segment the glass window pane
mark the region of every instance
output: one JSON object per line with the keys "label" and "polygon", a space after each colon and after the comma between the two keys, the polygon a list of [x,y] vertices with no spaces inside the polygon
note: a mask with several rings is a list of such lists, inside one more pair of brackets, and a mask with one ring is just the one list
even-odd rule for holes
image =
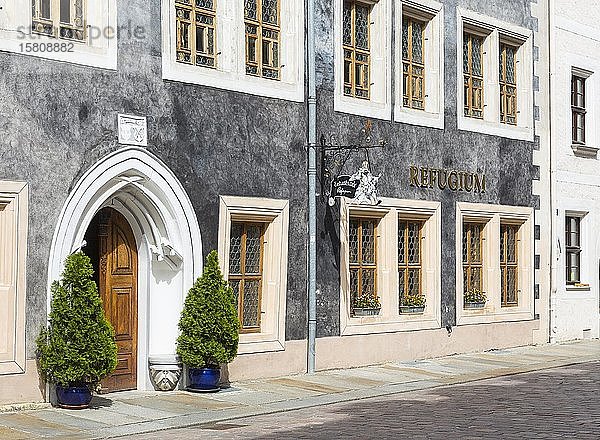
{"label": "glass window pane", "polygon": [[408,272],[407,286],[408,290],[408,294],[413,296],[420,294],[420,269],[410,269]]}
{"label": "glass window pane", "polygon": [[50,19],[50,4],[51,0],[41,0],[40,8],[41,18],[48,19]]}
{"label": "glass window pane", "polygon": [[399,222],[398,241],[398,259],[399,263],[405,263],[406,259],[405,255],[406,251],[405,242],[407,234],[407,230],[406,226],[407,226],[405,222]]}
{"label": "glass window pane", "polygon": [[262,232],[262,227],[258,225],[248,225],[246,231],[245,273],[254,273],[252,274],[260,273],[261,246]]}
{"label": "glass window pane", "polygon": [[409,22],[407,18],[403,18],[402,33],[402,53],[403,59],[408,60],[409,58]]}
{"label": "glass window pane", "polygon": [[244,9],[245,17],[248,19],[256,20],[257,18],[257,0],[245,0],[244,5]]}
{"label": "glass window pane", "polygon": [[482,51],[482,47],[483,39],[476,37],[472,37],[472,74],[478,76],[482,76],[483,67],[482,64],[482,57],[481,59]]}
{"label": "glass window pane", "polygon": [[348,45],[352,45],[352,2],[345,2],[343,10],[343,44]]}
{"label": "glass window pane", "polygon": [[244,280],[243,297],[243,327],[256,327],[259,325],[260,309],[259,301],[260,281],[258,280]]}
{"label": "glass window pane", "polygon": [[362,224],[362,263],[375,263],[375,226],[373,221],[364,221]]}
{"label": "glass window pane", "polygon": [[409,263],[420,263],[420,223],[410,222],[408,224],[408,259]]}
{"label": "glass window pane", "polygon": [[71,1],[73,0],[60,0],[60,20],[62,23],[69,24],[71,23]]}
{"label": "glass window pane", "polygon": [[230,246],[229,259],[229,274],[241,274],[241,250],[242,242],[243,228],[242,224],[238,223],[232,223],[231,228]]}
{"label": "glass window pane", "polygon": [[422,23],[418,21],[412,21],[412,56],[413,62],[419,63],[423,63],[423,43],[422,39],[423,27]]}
{"label": "glass window pane", "polygon": [[360,49],[369,50],[369,7],[359,4],[355,4],[355,46]]}
{"label": "glass window pane", "polygon": [[349,227],[349,245],[350,263],[359,263],[358,256],[359,247],[358,236],[358,221],[351,219]]}
{"label": "glass window pane", "polygon": [[278,0],[262,0],[262,19],[263,23],[267,23],[270,24],[277,25],[279,21],[278,16]]}
{"label": "glass window pane", "polygon": [[239,302],[240,284],[240,280],[231,280],[230,279],[229,284],[233,291],[235,299],[235,304],[237,310],[239,307]]}
{"label": "glass window pane", "polygon": [[370,295],[375,296],[375,269],[363,269],[361,273],[361,286],[363,295]]}

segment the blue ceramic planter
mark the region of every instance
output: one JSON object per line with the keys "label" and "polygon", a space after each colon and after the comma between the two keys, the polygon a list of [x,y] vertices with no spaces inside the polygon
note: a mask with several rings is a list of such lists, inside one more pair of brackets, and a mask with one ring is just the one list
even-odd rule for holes
{"label": "blue ceramic planter", "polygon": [[219,389],[218,385],[220,377],[220,368],[189,368],[188,372],[189,380],[189,388],[193,390],[197,390],[214,391]]}
{"label": "blue ceramic planter", "polygon": [[63,408],[74,409],[83,409],[89,407],[92,397],[91,391],[88,386],[68,387],[64,387],[57,385],[56,390],[59,406]]}

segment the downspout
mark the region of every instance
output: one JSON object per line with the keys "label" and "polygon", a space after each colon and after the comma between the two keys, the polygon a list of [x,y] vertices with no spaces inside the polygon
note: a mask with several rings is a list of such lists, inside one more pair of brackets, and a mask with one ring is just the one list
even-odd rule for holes
{"label": "downspout", "polygon": [[317,113],[316,86],[315,27],[315,0],[307,0],[307,65],[308,87],[308,234],[309,238],[308,249],[308,327],[307,368],[308,374],[313,374],[315,370],[316,316],[316,275],[317,251],[316,244],[317,231],[316,182],[317,168],[316,135]]}

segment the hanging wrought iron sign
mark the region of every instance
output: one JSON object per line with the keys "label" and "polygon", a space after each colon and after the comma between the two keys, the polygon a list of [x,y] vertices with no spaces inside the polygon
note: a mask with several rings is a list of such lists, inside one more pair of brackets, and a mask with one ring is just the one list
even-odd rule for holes
{"label": "hanging wrought iron sign", "polygon": [[[377,187],[381,174],[374,176],[370,170],[369,150],[375,148],[382,148],[386,143],[381,139],[377,145],[372,142],[372,123],[368,121],[360,132],[356,143],[348,145],[342,145],[337,143],[334,136],[330,137],[329,144],[324,136],[321,137],[321,177],[322,195],[327,198],[330,206],[334,206],[336,198],[345,197],[354,203],[366,205],[376,205],[380,203],[377,193]],[[359,170],[351,175],[343,173],[347,160],[355,153],[365,153],[365,158]]]}

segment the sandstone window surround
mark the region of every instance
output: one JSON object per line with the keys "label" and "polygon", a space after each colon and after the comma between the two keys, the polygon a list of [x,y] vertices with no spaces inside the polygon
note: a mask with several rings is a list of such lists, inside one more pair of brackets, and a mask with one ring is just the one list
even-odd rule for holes
{"label": "sandstone window surround", "polygon": [[[441,204],[437,202],[383,198],[381,204],[376,207],[352,204],[342,199],[340,209],[340,319],[342,336],[441,328]],[[376,224],[375,245],[377,250],[376,279],[376,291],[381,303],[381,310],[378,316],[353,317],[351,307],[351,286],[350,233],[351,219],[373,220]],[[426,299],[426,308],[422,314],[409,315],[399,313],[401,284],[405,286],[406,279],[400,280],[402,263],[399,257],[399,238],[402,234],[401,228],[407,221],[421,224],[420,247],[419,286]],[[417,265],[409,265],[415,270]]]}
{"label": "sandstone window surround", "polygon": [[[248,302],[240,304],[247,318],[240,334],[239,354],[281,351],[285,350],[285,325],[288,255],[289,206],[288,200],[230,196],[220,196],[219,229],[219,238],[218,249],[224,277],[237,284],[243,278],[250,290],[246,291]],[[246,231],[246,247],[248,243],[248,227],[256,226],[250,233],[254,249],[250,254],[250,268],[246,259],[244,267],[238,268],[238,262],[231,260],[239,254],[232,246],[243,245],[243,236]],[[252,272],[235,273],[248,268]],[[240,242],[236,242],[236,235],[241,238]],[[243,249],[239,253],[241,259]],[[256,241],[257,233],[260,238]],[[242,224],[241,235],[239,229]],[[247,259],[248,252],[244,252]]]}
{"label": "sandstone window surround", "polygon": [[[162,0],[162,49],[163,79],[236,91],[262,96],[300,102],[304,102],[304,3],[295,1],[275,1],[203,0],[202,20],[210,22],[192,25],[194,11],[182,22],[181,11],[192,11],[191,1],[181,0]],[[187,43],[182,43],[182,29],[187,29]],[[278,17],[274,18],[273,7],[278,8]],[[193,37],[199,33],[203,36],[200,41]],[[260,16],[254,14],[253,4],[257,6],[256,14],[261,12]],[[200,62],[192,58],[201,54]]]}
{"label": "sandstone window surround", "polygon": [[[443,129],[444,125],[444,31],[443,4],[433,0],[395,0],[396,19],[395,42],[395,95],[394,120],[398,122]],[[420,41],[418,32],[422,32]],[[413,100],[416,96],[416,106]]]}
{"label": "sandstone window surround", "polygon": [[[368,0],[334,0],[334,60],[335,82],[334,107],[336,111],[381,119],[389,120],[392,111],[391,100],[391,32],[392,0],[380,0],[376,1]],[[368,40],[356,46],[356,32],[351,32],[344,37],[344,19],[349,20],[356,16],[356,6],[362,11],[369,10],[368,30],[359,32]],[[354,24],[350,29],[356,29]]]}
{"label": "sandstone window surround", "polygon": [[[458,325],[527,320],[534,320],[533,299],[534,272],[533,208],[460,202],[457,205],[456,228],[456,305]],[[465,265],[465,244],[469,244],[463,234],[479,230],[479,254],[472,265],[470,260],[468,268],[479,271],[475,281],[488,298],[484,309],[465,309],[463,294],[466,288],[464,275],[467,274],[467,281],[473,284]],[[516,279],[516,301],[502,301],[505,296],[503,290],[505,286],[502,279],[507,267],[513,267],[513,258],[508,265],[501,255],[501,251],[506,249],[501,245],[502,231],[506,226],[514,227],[518,242],[516,246],[516,269],[514,274]],[[469,228],[476,224],[479,228]]]}
{"label": "sandstone window surround", "polygon": [[25,275],[26,265],[28,218],[28,186],[22,182],[0,181],[0,324],[0,375],[20,373],[25,373],[26,352],[25,341],[25,310],[26,280]]}
{"label": "sandstone window surround", "polygon": [[117,66],[117,11],[116,0],[108,0],[104,2],[95,2],[83,0],[25,0],[25,4],[15,1],[6,3],[0,10],[0,50],[87,66],[116,70]]}
{"label": "sandstone window surround", "polygon": [[[457,103],[458,129],[483,133],[515,139],[533,141],[534,135],[533,86],[533,32],[529,29],[524,28],[460,8],[457,8],[457,90]],[[478,40],[482,41],[481,52],[481,60],[475,60],[472,55]],[[471,60],[481,62],[480,69],[474,72],[471,68]],[[502,52],[506,47],[510,48],[508,56],[508,76],[506,69],[506,51]],[[473,79],[482,86],[480,90],[471,83]],[[514,55],[514,72],[509,69]],[[474,108],[479,106],[478,99],[481,99],[481,108]]]}

